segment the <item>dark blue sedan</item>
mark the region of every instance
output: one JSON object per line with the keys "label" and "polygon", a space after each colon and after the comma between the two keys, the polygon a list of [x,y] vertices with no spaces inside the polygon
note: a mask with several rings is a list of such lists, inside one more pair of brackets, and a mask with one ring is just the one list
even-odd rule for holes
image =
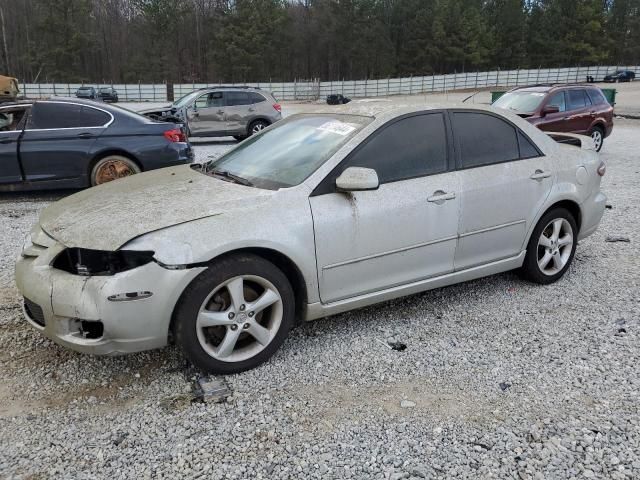
{"label": "dark blue sedan", "polygon": [[0,106],[0,191],[8,191],[65,188],[81,188],[96,185],[139,172],[193,162],[193,152],[182,125],[155,121],[125,109],[96,102],[73,99],[53,99],[32,102],[26,101]]}

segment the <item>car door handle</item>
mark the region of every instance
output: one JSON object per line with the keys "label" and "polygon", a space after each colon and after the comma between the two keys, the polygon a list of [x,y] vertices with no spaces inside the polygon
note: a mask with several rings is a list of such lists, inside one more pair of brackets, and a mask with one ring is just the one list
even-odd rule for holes
{"label": "car door handle", "polygon": [[77,135],[78,138],[83,138],[87,139],[89,138],[93,138],[94,136],[93,134],[88,132],[84,132]]}
{"label": "car door handle", "polygon": [[446,201],[455,199],[456,197],[455,193],[447,193],[441,190],[438,190],[433,193],[433,195],[427,198],[427,201],[432,203],[441,204]]}
{"label": "car door handle", "polygon": [[548,171],[543,171],[538,169],[538,170],[534,171],[536,172],[530,176],[531,179],[536,180],[543,180],[543,179],[551,177],[552,173]]}
{"label": "car door handle", "polygon": [[219,110],[215,113],[219,114],[223,114],[224,112],[224,110]]}

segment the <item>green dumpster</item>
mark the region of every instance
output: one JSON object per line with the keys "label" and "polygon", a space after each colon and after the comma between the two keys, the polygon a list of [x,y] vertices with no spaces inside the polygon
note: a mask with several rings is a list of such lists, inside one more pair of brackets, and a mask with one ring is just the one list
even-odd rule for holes
{"label": "green dumpster", "polygon": [[616,89],[604,88],[606,89],[601,89],[605,97],[609,103],[613,106],[615,106],[615,103],[617,91]]}
{"label": "green dumpster", "polygon": [[507,92],[503,91],[491,91],[491,102],[492,104]]}

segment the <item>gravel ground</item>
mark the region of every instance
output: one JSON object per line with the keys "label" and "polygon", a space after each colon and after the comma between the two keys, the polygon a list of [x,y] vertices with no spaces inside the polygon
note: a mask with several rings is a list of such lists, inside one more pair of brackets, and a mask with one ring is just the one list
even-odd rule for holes
{"label": "gravel ground", "polygon": [[[509,273],[437,290],[307,324],[296,329],[271,361],[254,371],[225,378],[233,394],[224,404],[192,403],[191,385],[195,374],[175,347],[123,357],[110,358],[83,356],[56,346],[28,326],[21,316],[20,299],[13,283],[12,266],[24,236],[44,206],[65,193],[0,196],[0,433],[0,478],[360,478],[364,479],[433,478],[640,478],[640,287],[640,166],[636,158],[640,145],[640,122],[619,120],[601,155],[609,163],[603,186],[612,203],[597,234],[580,243],[572,268],[561,282],[545,287],[526,283]],[[224,151],[232,143],[218,140],[199,143],[195,148],[200,160]],[[607,235],[628,235],[631,243],[606,243]],[[404,351],[390,350],[384,343],[393,339],[407,344]]]}

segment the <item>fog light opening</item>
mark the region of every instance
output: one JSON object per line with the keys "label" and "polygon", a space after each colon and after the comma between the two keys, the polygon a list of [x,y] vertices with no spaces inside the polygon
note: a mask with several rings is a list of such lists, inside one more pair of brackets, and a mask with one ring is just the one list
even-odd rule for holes
{"label": "fog light opening", "polygon": [[96,321],[92,321],[80,320],[80,332],[84,338],[89,339],[98,339],[102,337],[104,333],[104,327],[102,322]]}

